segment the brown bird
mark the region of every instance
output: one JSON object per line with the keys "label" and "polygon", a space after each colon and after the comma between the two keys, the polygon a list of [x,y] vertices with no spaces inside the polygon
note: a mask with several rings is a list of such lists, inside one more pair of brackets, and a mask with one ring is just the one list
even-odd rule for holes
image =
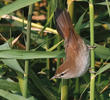
{"label": "brown bird", "polygon": [[56,27],[58,32],[64,39],[64,45],[66,54],[66,58],[64,63],[58,68],[55,74],[51,79],[57,78],[61,78],[66,79],[79,77],[85,73],[88,69],[89,65],[89,50],[87,46],[84,42],[82,38],[77,34],[76,33],[74,30],[70,16],[68,11],[66,10],[62,10],[57,8],[55,14]]}

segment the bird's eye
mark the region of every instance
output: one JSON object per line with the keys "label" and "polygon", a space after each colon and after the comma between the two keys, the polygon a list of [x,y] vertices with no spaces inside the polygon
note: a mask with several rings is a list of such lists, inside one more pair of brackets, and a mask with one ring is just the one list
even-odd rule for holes
{"label": "bird's eye", "polygon": [[63,76],[65,74],[63,73],[62,72],[60,76]]}
{"label": "bird's eye", "polygon": [[66,75],[66,72],[62,72],[60,75],[60,77],[64,76],[65,73]]}

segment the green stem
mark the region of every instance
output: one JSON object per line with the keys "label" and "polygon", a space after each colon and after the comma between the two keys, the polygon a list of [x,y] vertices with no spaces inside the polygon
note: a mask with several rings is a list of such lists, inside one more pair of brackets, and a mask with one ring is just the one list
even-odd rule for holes
{"label": "green stem", "polygon": [[[46,65],[48,72],[49,70],[48,75],[48,80],[51,76],[50,73],[51,75],[50,70],[50,59],[48,57],[46,60]],[[48,40],[49,38],[48,37],[46,38],[48,42],[47,43],[47,48],[49,48],[49,44],[50,44]]]}
{"label": "green stem", "polygon": [[69,80],[65,79],[62,79],[61,82],[61,100],[68,100],[68,88]]}
{"label": "green stem", "polygon": [[[29,51],[30,49],[30,43],[31,29],[31,21],[32,17],[33,5],[31,5],[29,6],[28,19],[27,29],[27,33],[26,37],[27,35],[26,47],[26,51]],[[25,66],[24,79],[24,91],[23,96],[26,97],[27,97],[28,83],[28,76],[29,64],[29,60],[25,60]]]}
{"label": "green stem", "polygon": [[[60,63],[60,58],[58,58],[57,61],[57,69],[58,67],[59,66],[61,62]],[[58,34],[57,38],[57,42],[60,42],[61,38]],[[57,49],[59,52],[61,47],[59,46],[58,46]]]}
{"label": "green stem", "polygon": [[80,91],[79,84],[79,78],[76,78],[75,85],[75,93],[74,100],[78,100],[79,96],[79,89]]}
{"label": "green stem", "polygon": [[68,80],[62,79],[61,92],[61,100],[68,100]]}
{"label": "green stem", "polygon": [[[93,46],[94,46],[94,11],[93,0],[89,0],[89,4],[90,18],[90,45]],[[91,73],[91,77],[90,86],[90,100],[94,100],[95,96],[94,97],[95,92],[94,94],[95,90],[95,74],[93,73]],[[91,49],[91,72],[94,72],[95,70],[95,61],[94,56],[95,58],[94,53],[94,49]]]}

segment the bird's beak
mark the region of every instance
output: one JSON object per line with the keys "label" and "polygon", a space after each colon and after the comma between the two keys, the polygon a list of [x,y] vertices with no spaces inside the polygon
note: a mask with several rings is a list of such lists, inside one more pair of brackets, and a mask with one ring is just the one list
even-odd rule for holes
{"label": "bird's beak", "polygon": [[56,78],[56,76],[53,76],[53,77],[49,79],[52,80]]}

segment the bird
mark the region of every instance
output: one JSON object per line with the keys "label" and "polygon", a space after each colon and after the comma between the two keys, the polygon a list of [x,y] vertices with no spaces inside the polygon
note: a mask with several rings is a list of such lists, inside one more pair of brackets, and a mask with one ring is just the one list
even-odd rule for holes
{"label": "bird", "polygon": [[57,8],[54,14],[55,18],[56,28],[61,37],[64,39],[64,45],[66,56],[64,63],[60,65],[56,71],[55,75],[50,79],[60,78],[65,79],[76,78],[81,76],[85,73],[86,73],[89,67],[90,62],[88,61],[90,61],[90,57],[89,53],[90,51],[88,47],[85,43],[83,39],[81,38],[79,34],[76,33],[73,27],[73,26],[70,15],[69,14],[68,10],[64,9],[65,10],[58,8]]}

